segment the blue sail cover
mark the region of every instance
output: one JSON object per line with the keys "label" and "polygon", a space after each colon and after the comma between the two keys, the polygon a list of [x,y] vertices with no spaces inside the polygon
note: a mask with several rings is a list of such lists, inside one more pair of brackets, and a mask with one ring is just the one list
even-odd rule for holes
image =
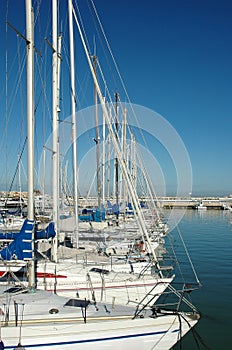
{"label": "blue sail cover", "polygon": [[4,260],[28,260],[32,259],[32,233],[34,229],[34,221],[33,221],[26,219],[20,231],[12,242],[5,248],[0,252],[1,259]]}
{"label": "blue sail cover", "polygon": [[20,233],[16,232],[0,232],[0,240],[11,240],[15,239],[15,237]]}
{"label": "blue sail cover", "polygon": [[101,209],[96,209],[96,212],[95,210],[93,214],[94,220],[92,221],[99,222],[104,221],[105,219],[105,209],[103,208]]}
{"label": "blue sail cover", "polygon": [[119,215],[119,205],[117,204],[113,204],[112,207],[112,211],[115,215]]}
{"label": "blue sail cover", "polygon": [[35,237],[36,241],[38,239],[45,239],[54,238],[56,234],[54,224],[52,221],[44,230],[38,231],[35,232]]}
{"label": "blue sail cover", "polygon": [[[35,225],[34,221],[26,219],[19,233],[12,234],[14,240],[5,248],[0,252],[0,258],[3,260],[28,260],[32,259],[32,234]],[[45,230],[35,232],[35,239],[47,239],[55,236],[54,223],[50,223]]]}
{"label": "blue sail cover", "polygon": [[106,212],[108,213],[112,213],[113,212],[112,207],[112,205],[110,201],[108,199],[107,201],[107,205]]}
{"label": "blue sail cover", "polygon": [[105,215],[106,213],[104,207],[102,207],[102,209],[83,209],[82,211],[82,215],[79,215],[78,217],[80,221],[89,222],[93,221],[94,222],[100,222],[105,220],[106,219]]}

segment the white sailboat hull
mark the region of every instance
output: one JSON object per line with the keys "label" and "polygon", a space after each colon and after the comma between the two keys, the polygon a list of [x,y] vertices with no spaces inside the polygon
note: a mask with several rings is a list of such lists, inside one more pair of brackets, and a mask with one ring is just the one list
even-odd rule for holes
{"label": "white sailboat hull", "polygon": [[103,266],[96,264],[89,267],[86,267],[81,264],[70,263],[68,264],[63,263],[55,264],[49,261],[46,265],[38,264],[37,269],[37,288],[40,289],[55,292],[59,295],[70,297],[88,298],[99,302],[105,302],[110,304],[114,303],[123,305],[127,305],[129,303],[135,305],[142,299],[152,290],[152,294],[154,297],[152,300],[153,304],[166,289],[172,281],[174,277],[166,278],[159,278],[156,276],[149,275],[140,276],[136,274],[131,274],[127,272],[120,272],[120,265],[122,269],[123,264],[113,265],[118,267],[118,271],[113,271],[107,270],[108,274],[100,273],[106,269],[111,267],[109,266]]}
{"label": "white sailboat hull", "polygon": [[[101,349],[108,349],[115,350],[122,349],[133,350],[170,349],[180,338],[180,322],[177,315],[168,316],[166,315],[157,318],[139,319],[132,320],[128,317],[122,317],[117,320],[107,320],[99,322],[97,319],[92,321],[87,320],[86,324],[78,322],[60,321],[63,323],[45,324],[32,325],[33,323],[22,327],[21,344],[27,349],[33,348],[35,350],[48,350],[52,349],[59,350],[72,350],[79,349],[84,350]],[[2,339],[7,350],[14,350],[19,340],[20,327],[10,327],[6,328],[2,327]],[[197,320],[189,318],[185,315],[188,320],[188,324],[182,320],[181,329],[181,336],[188,332],[192,326],[196,324]]]}
{"label": "white sailboat hull", "polygon": [[38,350],[73,350],[77,349],[81,350],[104,349],[116,350],[121,349],[142,350],[159,349],[169,349],[197,323],[199,316],[196,312],[186,313],[156,310],[142,307],[135,312],[134,306],[111,305],[104,303],[93,303],[86,299],[69,299],[45,291],[20,289],[21,288],[1,286],[0,300],[1,322],[1,338],[5,350],[14,350],[19,343],[27,350],[31,349]]}

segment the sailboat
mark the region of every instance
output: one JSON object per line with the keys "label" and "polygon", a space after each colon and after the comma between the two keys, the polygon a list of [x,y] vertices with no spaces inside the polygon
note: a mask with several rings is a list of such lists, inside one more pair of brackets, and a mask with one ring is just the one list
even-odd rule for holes
{"label": "sailboat", "polygon": [[[64,297],[45,290],[37,290],[36,285],[36,274],[38,270],[35,264],[34,250],[35,234],[33,199],[34,177],[34,157],[33,152],[34,130],[33,75],[33,52],[34,48],[33,21],[33,10],[31,0],[26,0],[27,48],[27,80],[28,102],[27,106],[28,120],[28,216],[20,233],[25,235],[22,240],[23,246],[16,257],[27,263],[28,271],[28,284],[23,285],[19,279],[12,287],[5,283],[0,286],[1,348],[11,350],[20,348],[40,350],[62,349],[92,349],[93,345],[97,349],[143,349],[147,350],[154,349],[169,349],[185,335],[199,320],[199,312],[185,297],[185,289],[181,293],[173,288],[170,283],[174,276],[166,280],[166,285],[162,275],[156,284],[143,292],[139,299],[133,300],[127,305],[119,301],[111,296],[111,300],[96,297],[91,277],[89,281],[89,289],[92,293],[91,299],[86,293],[81,297]],[[175,297],[172,304],[177,307],[171,310],[158,299],[168,287],[167,295],[172,292]],[[136,197],[132,185],[131,192],[137,212],[138,219],[141,219]],[[100,275],[102,286],[106,280],[102,276],[110,274],[102,268],[102,271],[91,271]],[[190,311],[180,311],[181,301],[190,308]],[[121,162],[125,178],[129,179],[128,184],[131,186],[126,167]],[[7,259],[6,253],[13,247],[9,245],[2,253],[2,258]],[[120,149],[114,139],[114,145],[120,160]],[[121,287],[120,293],[127,293],[128,289],[125,285]],[[53,11],[57,12],[57,2],[53,0]],[[95,83],[101,100],[101,94],[96,80]],[[141,220],[142,229],[147,232]],[[73,7],[71,0],[69,0],[69,6]],[[117,274],[114,274],[113,284],[115,281]],[[147,236],[148,243],[151,237]],[[51,231],[55,228],[51,225]],[[53,278],[57,278],[56,272]],[[154,250],[152,255],[156,256]],[[20,251],[23,255],[19,255]]]}

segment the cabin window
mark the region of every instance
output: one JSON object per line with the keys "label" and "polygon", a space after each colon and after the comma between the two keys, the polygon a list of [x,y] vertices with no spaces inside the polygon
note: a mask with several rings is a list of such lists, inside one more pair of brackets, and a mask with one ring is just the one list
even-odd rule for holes
{"label": "cabin window", "polygon": [[69,306],[83,308],[87,307],[90,303],[90,301],[89,300],[81,299],[69,299],[65,304],[64,306]]}
{"label": "cabin window", "polygon": [[91,269],[90,272],[95,272],[101,274],[109,274],[109,270],[98,268],[95,267]]}
{"label": "cabin window", "polygon": [[16,287],[12,287],[4,291],[4,293],[10,293],[12,294],[14,293],[25,292],[23,293],[27,292],[27,289],[24,288],[20,286],[14,286]]}

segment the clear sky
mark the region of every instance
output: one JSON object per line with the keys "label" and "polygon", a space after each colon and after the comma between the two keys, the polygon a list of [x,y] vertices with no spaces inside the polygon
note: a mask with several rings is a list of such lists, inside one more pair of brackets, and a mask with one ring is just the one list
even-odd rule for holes
{"label": "clear sky", "polygon": [[[191,160],[193,175],[193,195],[225,195],[232,194],[232,183],[231,179],[232,169],[231,153],[232,145],[232,23],[232,2],[228,0],[169,0],[165,1],[147,0],[139,1],[125,0],[111,1],[95,0],[95,4],[131,101],[155,111],[164,117],[176,130],[184,142]],[[15,107],[8,113],[9,123],[6,130],[5,94],[6,88],[6,28],[5,24],[6,18],[5,10],[7,1],[1,0],[0,25],[1,37],[4,43],[0,48],[0,60],[2,74],[0,78],[1,87],[0,92],[2,142],[0,148],[2,163],[7,162],[7,170],[1,170],[2,188],[6,182],[4,175],[8,173],[8,187],[13,176],[14,169],[11,165],[16,152],[11,156],[12,143],[22,132],[21,141],[17,141],[17,147],[21,150],[25,134],[25,118],[22,126],[17,119],[17,114],[13,109],[19,110],[20,88],[14,98],[13,80],[8,81],[8,104]],[[9,0],[9,8],[8,21],[20,31],[24,31],[24,0]],[[12,51],[16,50],[13,30],[8,28],[8,60],[13,59]],[[37,19],[37,28],[45,28],[49,22],[49,11],[45,11],[42,18]],[[86,1],[80,0],[80,8],[87,13]],[[42,0],[43,9],[51,1]],[[15,72],[19,61],[15,61],[13,68]],[[8,66],[8,74],[12,79],[9,61]],[[122,93],[120,97],[122,101],[127,99]],[[25,110],[20,109],[20,114],[25,114]],[[86,24],[87,33],[91,25]],[[62,0],[62,8],[67,1]],[[44,38],[48,34],[39,33]],[[20,55],[22,64],[24,57]],[[114,90],[118,88],[115,82]]]}
{"label": "clear sky", "polygon": [[161,114],[173,125],[183,140],[189,153],[193,171],[193,193],[204,194],[232,193],[232,83],[232,2],[228,0],[177,0],[151,1],[117,1],[115,8],[111,2],[97,1],[98,9],[109,37],[122,74],[132,101],[150,108]]}

